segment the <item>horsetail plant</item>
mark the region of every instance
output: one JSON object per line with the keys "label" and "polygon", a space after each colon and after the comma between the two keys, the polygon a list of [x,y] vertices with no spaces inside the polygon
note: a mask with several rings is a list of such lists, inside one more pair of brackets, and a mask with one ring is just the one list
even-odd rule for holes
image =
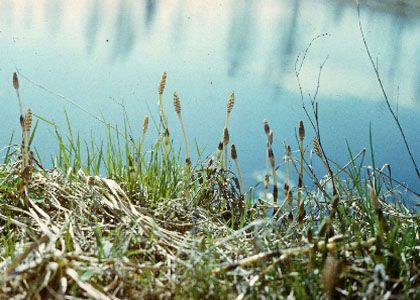
{"label": "horsetail plant", "polygon": [[142,133],[139,146],[139,156],[141,153],[142,147],[144,143],[146,132],[147,134],[149,122],[149,118],[147,114],[144,118],[143,122]]}
{"label": "horsetail plant", "polygon": [[268,152],[268,158],[271,166],[273,179],[273,205],[276,209],[277,205],[278,193],[277,181],[275,164],[275,160],[273,151],[271,147],[269,147]]}
{"label": "horsetail plant", "polygon": [[160,117],[164,127],[164,129],[166,129],[168,124],[167,125],[167,120],[166,116],[164,112],[163,105],[163,94],[165,89],[167,77],[167,73],[165,72],[163,72],[158,88],[158,94],[159,98],[158,101],[159,111]]}
{"label": "horsetail plant", "polygon": [[[220,161],[220,159],[223,149],[225,137],[225,134],[228,129],[228,128],[230,117],[231,112],[234,106],[235,101],[235,97],[234,92],[231,92],[227,105],[226,114],[225,124],[222,136],[221,141],[218,146],[217,153],[217,161]],[[227,160],[227,149],[225,149],[225,157]]]}
{"label": "horsetail plant", "polygon": [[188,141],[184,124],[181,113],[181,102],[179,97],[176,92],[174,92],[173,99],[175,111],[178,117],[180,123],[185,146],[186,158],[185,160],[187,169],[188,176],[189,176],[191,168],[191,161],[189,147]]}
{"label": "horsetail plant", "polygon": [[306,213],[305,212],[303,200],[301,204],[303,181],[303,169],[304,151],[304,147],[305,129],[303,121],[300,121],[298,133],[299,135],[299,151],[300,155],[299,176],[298,181],[297,202],[297,218],[298,226],[301,226],[302,223]]}
{"label": "horsetail plant", "polygon": [[227,127],[224,128],[223,139],[223,147],[225,150],[225,170],[228,170],[228,151],[227,147],[229,143],[229,133]]}
{"label": "horsetail plant", "polygon": [[163,72],[158,88],[158,93],[159,97],[158,102],[160,118],[163,125],[164,137],[164,154],[165,160],[168,156],[168,149],[170,141],[169,138],[169,132],[167,119],[163,108],[163,94],[165,89],[167,77],[167,73]]}
{"label": "horsetail plant", "polygon": [[240,168],[237,157],[238,159],[236,148],[234,144],[232,144],[231,149],[231,156],[235,163],[238,175],[240,185],[240,189],[241,195],[244,195],[244,186],[242,176],[240,170]]}
{"label": "horsetail plant", "polygon": [[284,158],[286,165],[286,170],[284,188],[284,193],[285,199],[288,197],[290,189],[289,181],[290,173],[290,165],[291,149],[290,145],[287,145],[286,148],[286,152]]}
{"label": "horsetail plant", "polygon": [[[270,155],[270,149],[273,142],[273,133],[271,129],[270,128],[268,121],[264,118],[263,125],[264,131],[267,136],[266,149],[267,149],[266,164],[266,173],[264,178],[264,182],[265,194],[268,195],[269,181],[269,175]],[[273,178],[275,188],[273,188],[273,196],[274,194],[278,195],[278,191],[275,178],[274,180]]]}
{"label": "horsetail plant", "polygon": [[23,151],[24,149],[23,156],[23,168],[25,168],[30,165],[29,164],[29,149],[30,135],[30,131],[32,124],[32,112],[30,108],[28,108],[24,119],[23,138],[24,136],[23,143]]}

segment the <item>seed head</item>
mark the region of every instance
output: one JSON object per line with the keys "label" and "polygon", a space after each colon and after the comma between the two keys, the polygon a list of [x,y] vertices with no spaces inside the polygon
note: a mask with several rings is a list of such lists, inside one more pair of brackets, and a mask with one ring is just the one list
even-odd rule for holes
{"label": "seed head", "polygon": [[227,114],[230,114],[234,106],[235,98],[234,92],[231,92],[230,97],[228,101],[227,108]]}
{"label": "seed head", "polygon": [[15,90],[18,90],[19,88],[19,84],[18,77],[16,73],[17,72],[14,72],[13,77],[13,85]]}
{"label": "seed head", "polygon": [[161,95],[162,95],[164,91],[166,83],[167,75],[167,73],[165,72],[163,72],[159,85],[158,91],[160,96]]}
{"label": "seed head", "polygon": [[264,126],[264,130],[267,135],[269,135],[270,131],[270,127],[267,120],[265,118],[263,122]]}
{"label": "seed head", "polygon": [[223,149],[223,142],[219,142],[218,149],[220,151],[224,150]]}
{"label": "seed head", "polygon": [[179,97],[176,92],[174,92],[173,99],[174,103],[174,107],[177,114],[180,114],[181,112],[181,103]]}
{"label": "seed head", "polygon": [[314,136],[313,143],[314,151],[321,159],[322,157],[322,153],[320,145],[318,139],[315,137]]}
{"label": "seed head", "polygon": [[146,115],[144,118],[143,127],[143,133],[146,133],[148,129],[149,119],[150,118]]}
{"label": "seed head", "polygon": [[25,131],[28,132],[29,132],[32,124],[32,113],[31,108],[28,108],[27,111],[26,115],[24,119],[24,123]]}
{"label": "seed head", "polygon": [[229,133],[227,128],[225,126],[223,136],[223,143],[225,146],[228,145],[229,141]]}
{"label": "seed head", "polygon": [[300,121],[299,130],[299,138],[302,142],[304,140],[305,134],[305,130],[303,121]]}
{"label": "seed head", "polygon": [[237,158],[237,153],[236,148],[234,144],[232,144],[231,149],[231,156],[233,160],[236,160]]}

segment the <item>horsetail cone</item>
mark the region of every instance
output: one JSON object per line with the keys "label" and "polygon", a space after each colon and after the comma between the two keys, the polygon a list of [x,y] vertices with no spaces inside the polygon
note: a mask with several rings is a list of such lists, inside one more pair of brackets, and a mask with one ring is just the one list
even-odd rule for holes
{"label": "horsetail cone", "polygon": [[236,148],[234,144],[232,144],[231,149],[231,156],[233,160],[236,160],[238,156],[237,157],[237,153]]}
{"label": "horsetail cone", "polygon": [[273,197],[275,202],[277,201],[278,197],[278,189],[277,184],[274,184],[273,189]]}
{"label": "horsetail cone", "polygon": [[143,133],[146,133],[148,129],[149,119],[150,118],[146,115],[144,118],[143,127]]}
{"label": "horsetail cone", "polygon": [[26,132],[29,132],[31,128],[32,122],[32,113],[31,108],[28,108],[27,111],[26,115],[24,119],[24,128]]}
{"label": "horsetail cone", "polygon": [[227,114],[230,114],[234,106],[235,101],[235,97],[234,92],[231,92],[229,100],[227,106]]}
{"label": "horsetail cone", "polygon": [[265,119],[264,118],[263,124],[265,133],[267,134],[265,135],[269,135],[270,131],[270,127],[267,120]]}
{"label": "horsetail cone", "polygon": [[299,138],[302,142],[305,136],[305,130],[303,121],[300,121],[299,130]]}
{"label": "horsetail cone", "polygon": [[175,91],[173,97],[174,106],[176,113],[179,114],[181,113],[181,103],[179,97]]}
{"label": "horsetail cone", "polygon": [[163,72],[159,85],[158,89],[159,95],[162,95],[164,91],[166,85],[167,73],[165,72]]}
{"label": "horsetail cone", "polygon": [[223,142],[219,142],[218,147],[218,151],[222,151],[223,149]]}
{"label": "horsetail cone", "polygon": [[229,144],[229,133],[227,128],[225,126],[224,130],[223,139],[223,145],[225,145],[225,146]]}
{"label": "horsetail cone", "polygon": [[270,163],[273,169],[275,167],[274,154],[272,149],[271,146],[268,150],[268,156]]}
{"label": "horsetail cone", "polygon": [[17,72],[14,72],[13,77],[13,85],[15,90],[18,90],[19,88],[19,84],[18,77],[16,73]]}
{"label": "horsetail cone", "polygon": [[169,145],[169,139],[170,133],[169,135],[169,130],[166,128],[164,132],[164,142],[166,146]]}
{"label": "horsetail cone", "polygon": [[316,154],[317,155],[321,158],[322,158],[322,151],[318,140],[315,136],[313,139],[313,143],[314,151]]}

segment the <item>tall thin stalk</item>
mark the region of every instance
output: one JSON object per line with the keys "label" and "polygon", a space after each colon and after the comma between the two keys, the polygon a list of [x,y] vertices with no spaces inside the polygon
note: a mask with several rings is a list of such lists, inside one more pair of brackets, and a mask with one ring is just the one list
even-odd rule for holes
{"label": "tall thin stalk", "polygon": [[362,25],[361,21],[360,10],[360,5],[358,0],[357,3],[358,22],[360,31],[365,49],[374,71],[384,99],[388,109],[398,128],[401,136],[412,163],[418,178],[420,179],[420,172],[409,145],[403,129],[399,120],[398,116],[391,107],[389,99],[381,79],[378,68],[374,61],[369,48],[367,42]]}
{"label": "tall thin stalk", "polygon": [[236,148],[234,144],[232,144],[231,149],[231,156],[235,163],[239,179],[240,187],[240,191],[242,196],[244,193],[244,186],[242,177],[239,164],[238,159]]}
{"label": "tall thin stalk", "polygon": [[187,169],[188,177],[190,173],[191,162],[189,146],[185,128],[181,112],[181,102],[179,97],[175,91],[173,96],[174,98],[174,104],[175,112],[176,112],[180,123],[183,136],[184,143],[186,155],[186,159],[185,160]]}

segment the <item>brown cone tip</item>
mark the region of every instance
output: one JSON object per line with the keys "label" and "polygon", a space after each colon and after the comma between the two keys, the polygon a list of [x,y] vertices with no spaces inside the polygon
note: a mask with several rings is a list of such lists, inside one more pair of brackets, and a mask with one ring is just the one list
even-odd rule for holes
{"label": "brown cone tip", "polygon": [[270,128],[267,120],[265,118],[263,122],[264,126],[264,130],[267,135],[269,135],[270,131]]}
{"label": "brown cone tip", "polygon": [[225,126],[224,130],[223,139],[223,144],[226,145],[229,143],[229,133],[227,128]]}
{"label": "brown cone tip", "polygon": [[13,85],[15,90],[18,90],[19,88],[19,83],[18,78],[16,72],[14,72],[13,77]]}
{"label": "brown cone tip", "polygon": [[237,158],[237,153],[236,148],[234,144],[232,144],[231,149],[231,156],[233,160],[236,160]]}
{"label": "brown cone tip", "polygon": [[147,115],[144,117],[143,128],[143,132],[146,132],[148,128],[149,118]]}
{"label": "brown cone tip", "polygon": [[299,137],[302,141],[304,139],[305,135],[305,130],[303,121],[300,121],[299,130]]}

